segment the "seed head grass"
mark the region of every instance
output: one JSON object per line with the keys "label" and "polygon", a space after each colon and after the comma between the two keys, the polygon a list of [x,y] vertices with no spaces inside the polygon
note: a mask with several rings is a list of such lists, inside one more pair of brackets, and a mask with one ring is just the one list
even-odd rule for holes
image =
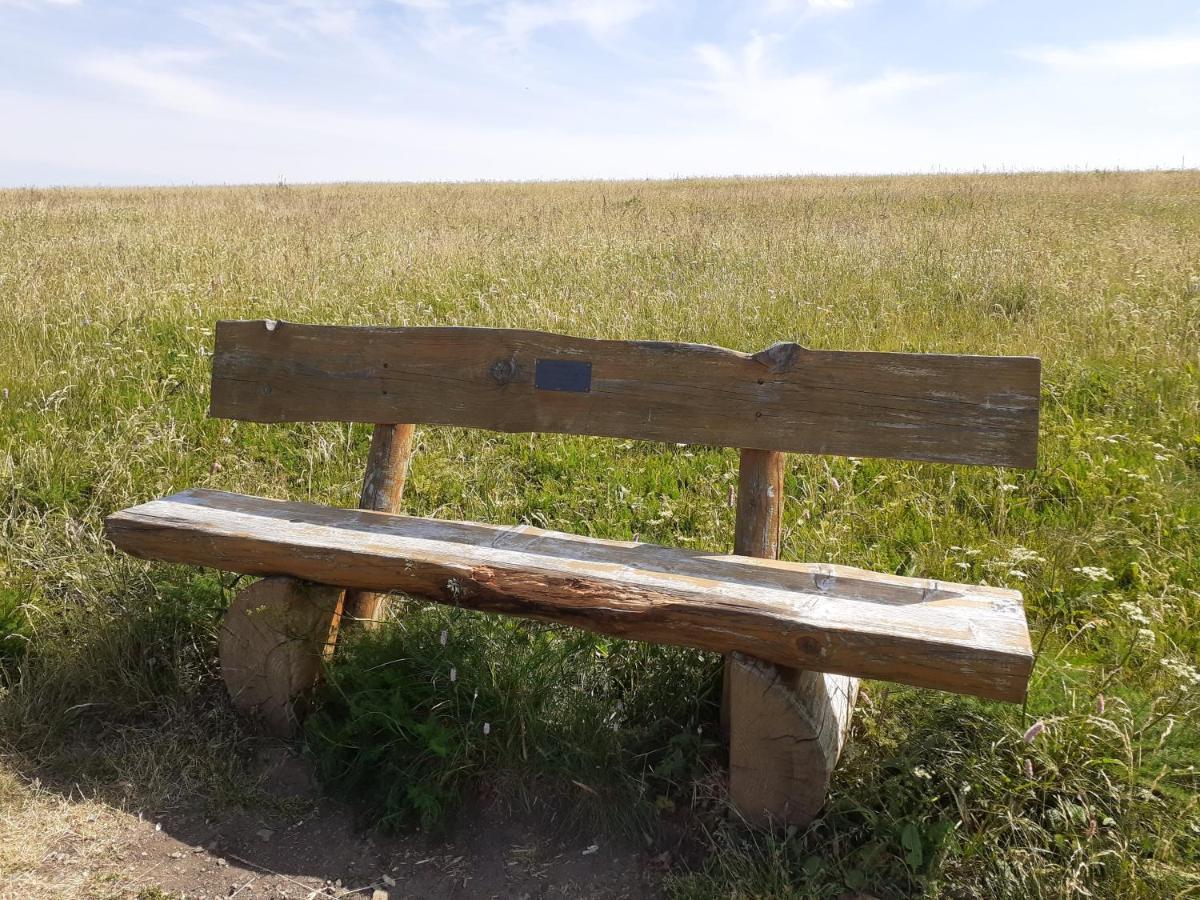
{"label": "seed head grass", "polygon": [[[824,813],[807,829],[753,829],[724,814],[717,723],[720,658],[401,600],[387,626],[349,642],[330,667],[303,740],[328,788],[354,798],[380,827],[444,827],[478,787],[501,779],[569,802],[580,821],[658,839],[666,823],[685,820],[693,844],[666,880],[674,897],[813,897],[861,891],[883,897],[1162,897],[1200,894],[1200,177],[1191,172],[401,186],[357,185],[0,192],[0,730],[8,770],[78,784],[113,802],[262,802],[243,762],[258,739],[231,713],[215,667],[215,635],[232,587],[229,575],[128,559],[103,541],[100,520],[115,509],[195,485],[353,507],[370,437],[362,425],[250,425],[205,418],[214,321],[221,318],[270,318],[319,323],[525,327],[591,337],[699,341],[751,352],[785,339],[816,348],[1040,355],[1044,378],[1040,463],[1034,472],[861,459],[789,457],[782,557],[1022,589],[1038,654],[1027,705],[1006,705],[868,681]],[[413,514],[535,526],[717,551],[731,547],[737,459],[733,450],[420,427],[404,506]]]}

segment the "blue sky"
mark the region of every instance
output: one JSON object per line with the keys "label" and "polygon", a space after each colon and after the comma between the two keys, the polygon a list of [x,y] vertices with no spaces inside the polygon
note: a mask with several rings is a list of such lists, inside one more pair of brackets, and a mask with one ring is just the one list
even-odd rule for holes
{"label": "blue sky", "polygon": [[0,0],[0,185],[205,183],[666,177],[692,175],[1171,167],[1200,165],[1200,4],[1177,2],[974,0],[752,0],[736,3],[671,0],[199,0],[177,3],[130,0]]}

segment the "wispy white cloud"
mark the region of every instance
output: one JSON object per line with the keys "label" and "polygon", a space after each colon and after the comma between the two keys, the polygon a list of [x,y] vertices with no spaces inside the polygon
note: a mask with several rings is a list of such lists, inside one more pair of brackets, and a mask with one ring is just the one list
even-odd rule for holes
{"label": "wispy white cloud", "polygon": [[655,5],[653,0],[541,0],[537,2],[517,0],[499,5],[489,17],[498,27],[503,37],[519,44],[537,31],[556,26],[581,27],[596,38],[605,38],[649,12]]}
{"label": "wispy white cloud", "polygon": [[40,7],[63,7],[76,6],[80,5],[81,0],[0,0],[0,7],[8,6],[29,9],[34,9]]}
{"label": "wispy white cloud", "polygon": [[[248,3],[220,1],[216,2],[196,2],[178,12],[181,17],[202,26],[233,59],[246,48],[300,70],[322,58],[344,72],[366,70],[378,77],[391,78],[403,72],[403,55],[388,43],[396,37],[381,26],[380,4],[371,0],[258,0]],[[392,5],[402,7],[423,18],[437,14],[442,7],[440,0],[389,0]]]}
{"label": "wispy white cloud", "polygon": [[450,0],[388,0],[394,5],[411,9],[423,11],[444,10],[451,8],[451,4]]}
{"label": "wispy white cloud", "polygon": [[1155,37],[1093,42],[1077,47],[1043,47],[1029,48],[1019,51],[1021,56],[1054,68],[1069,70],[1155,70],[1200,67],[1200,36],[1162,36]]}
{"label": "wispy white cloud", "polygon": [[[735,9],[669,0],[185,0],[179,6],[108,0],[57,13],[48,0],[0,0],[4,19],[21,23],[9,33],[0,25],[0,120],[9,126],[0,147],[0,183],[143,182],[611,177],[700,174],[928,170],[937,168],[1168,165],[1200,154],[1200,119],[1192,113],[1200,86],[1196,30],[1169,32],[1170,20],[1138,16],[1139,26],[1165,37],[1026,49],[1023,57],[999,47],[1007,66],[975,65],[961,53],[940,58],[935,49],[980,27],[978,15],[936,15],[936,8],[978,4],[987,0],[930,0],[929,52],[896,40],[875,0],[757,0]],[[87,28],[61,26],[84,13]],[[767,15],[771,2],[791,16]]]}
{"label": "wispy white cloud", "polygon": [[764,9],[769,15],[792,14],[822,15],[846,12],[862,4],[862,0],[766,0]]}
{"label": "wispy white cloud", "polygon": [[85,57],[75,62],[73,69],[92,80],[125,89],[144,101],[172,111],[203,116],[219,115],[227,108],[229,100],[208,83],[185,70],[212,57],[209,52],[193,50],[153,50],[134,53],[110,53]]}
{"label": "wispy white cloud", "polygon": [[837,77],[833,72],[822,70],[785,71],[771,57],[771,48],[778,40],[771,36],[755,35],[739,49],[733,52],[711,44],[702,44],[695,48],[696,55],[710,76],[698,86],[721,101],[731,111],[743,117],[764,122],[803,122],[805,128],[822,119],[834,118],[844,120],[854,117],[878,101],[938,85],[947,79],[942,75],[901,70],[890,70],[869,78],[856,80]]}
{"label": "wispy white cloud", "polygon": [[[251,3],[196,0],[182,11],[183,17],[201,25],[227,47],[244,46],[274,57],[288,56],[288,48],[298,42],[326,45],[339,42],[377,69],[395,69],[401,55],[396,48],[410,42],[442,57],[461,56],[475,64],[483,59],[504,57],[507,65],[515,63],[514,52],[524,50],[537,33],[557,28],[583,30],[599,43],[621,35],[629,25],[655,8],[662,0],[424,0],[257,0]],[[389,7],[405,14],[400,20],[378,15]]]}
{"label": "wispy white cloud", "polygon": [[222,43],[247,46],[259,51],[277,55],[281,52],[278,45],[281,39],[313,40],[348,38],[359,31],[361,9],[359,3],[333,0],[258,0],[252,3],[202,3],[186,7],[180,12],[184,17],[201,25]]}

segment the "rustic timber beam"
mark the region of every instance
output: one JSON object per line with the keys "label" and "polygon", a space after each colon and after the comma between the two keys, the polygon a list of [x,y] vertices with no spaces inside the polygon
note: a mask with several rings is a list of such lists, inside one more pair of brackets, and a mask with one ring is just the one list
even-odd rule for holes
{"label": "rustic timber beam", "polygon": [[1023,699],[1033,659],[1019,592],[892,576],[843,567],[711,555],[644,544],[600,540],[518,526],[506,527],[412,518],[194,489],[117,513],[106,519],[106,533],[115,545],[137,556],[259,575],[288,575],[308,581],[381,592],[397,590],[460,606],[562,623],[623,637],[745,655],[796,668],[878,678],[1009,701]]}
{"label": "rustic timber beam", "polygon": [[212,416],[254,421],[406,422],[474,427],[514,433],[554,432],[797,452],[1029,467],[1036,463],[1040,369],[1037,358],[811,350],[788,342],[751,354],[698,344],[584,339],[524,330],[444,327],[398,328],[299,325],[272,321],[218,321],[211,394]]}

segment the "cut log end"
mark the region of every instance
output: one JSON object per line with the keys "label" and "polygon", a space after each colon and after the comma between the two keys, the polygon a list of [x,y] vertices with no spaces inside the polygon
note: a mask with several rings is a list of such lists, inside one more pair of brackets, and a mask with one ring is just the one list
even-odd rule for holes
{"label": "cut log end", "polygon": [[234,706],[243,714],[261,723],[270,733],[286,738],[296,734],[307,696],[320,675],[323,654],[341,595],[339,588],[313,584],[287,577],[266,577],[237,593],[225,617],[219,638],[219,654],[222,676]]}
{"label": "cut log end", "polygon": [[730,800],[744,819],[753,825],[778,824],[806,825],[824,805],[832,771],[845,744],[858,691],[858,678],[784,668],[734,652],[728,661],[728,684],[730,692]]}

